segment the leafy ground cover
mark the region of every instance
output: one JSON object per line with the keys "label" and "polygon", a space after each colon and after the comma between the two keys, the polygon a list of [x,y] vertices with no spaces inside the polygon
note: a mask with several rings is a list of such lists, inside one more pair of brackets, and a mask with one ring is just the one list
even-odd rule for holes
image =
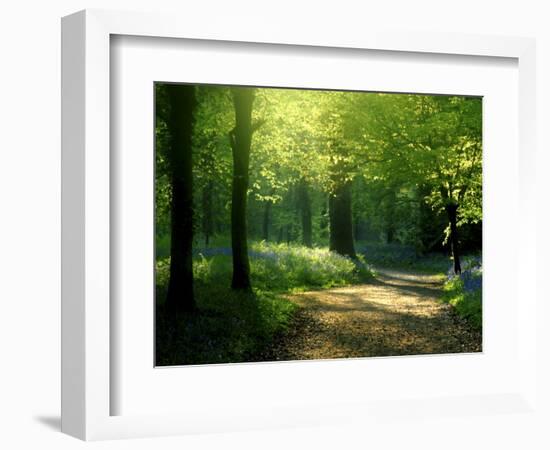
{"label": "leafy ground cover", "polygon": [[364,261],[355,262],[325,249],[282,244],[270,244],[262,242],[252,244],[249,252],[253,287],[252,292],[237,292],[230,289],[232,263],[230,248],[214,248],[198,252],[194,258],[195,296],[198,310],[182,318],[175,324],[167,320],[163,307],[169,275],[169,258],[157,260],[156,282],[157,306],[156,358],[157,365],[176,365],[258,361],[266,359],[274,340],[287,329],[298,306],[284,296],[289,293],[342,286],[368,281],[373,278],[373,272]]}
{"label": "leafy ground cover", "polygon": [[466,259],[463,265],[464,269],[460,275],[456,275],[450,271],[448,278],[444,286],[444,293],[442,300],[446,303],[452,304],[459,315],[467,319],[476,329],[481,330],[482,326],[482,264],[479,258],[470,257]]}

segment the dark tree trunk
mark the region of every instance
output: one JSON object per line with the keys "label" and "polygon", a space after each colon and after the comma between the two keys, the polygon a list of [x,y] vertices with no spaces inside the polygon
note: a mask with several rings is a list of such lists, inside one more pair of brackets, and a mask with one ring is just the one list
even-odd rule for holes
{"label": "dark tree trunk", "polygon": [[212,196],[213,184],[210,180],[204,187],[202,192],[203,214],[203,221],[202,225],[204,238],[205,242],[205,246],[208,247],[211,235],[213,234],[213,219],[212,200]]}
{"label": "dark tree trunk", "polygon": [[184,311],[192,311],[195,307],[193,284],[192,249],[193,235],[193,196],[192,173],[192,155],[191,140],[193,125],[193,114],[196,103],[194,86],[186,85],[168,85],[167,90],[170,107],[170,113],[168,123],[171,138],[170,153],[169,151],[172,186],[171,215],[171,251],[170,274],[167,295],[167,306],[169,310],[177,314]]}
{"label": "dark tree trunk", "polygon": [[394,241],[395,230],[394,229],[393,224],[391,224],[387,226],[386,235],[386,239],[388,244],[393,243]]}
{"label": "dark tree trunk", "polygon": [[360,240],[362,239],[362,235],[361,222],[359,216],[355,216],[353,222],[353,234],[355,239]]}
{"label": "dark tree trunk", "polygon": [[302,230],[302,234],[303,244],[307,247],[312,247],[312,222],[311,201],[309,193],[307,181],[303,179],[299,181],[298,190],[298,202],[300,211]]}
{"label": "dark tree trunk", "polygon": [[262,236],[263,240],[268,241],[269,239],[269,232],[271,216],[272,202],[269,200],[265,202],[262,229]]}
{"label": "dark tree trunk", "polygon": [[284,226],[281,225],[279,228],[279,230],[277,242],[278,243],[280,244],[283,240],[284,230]]}
{"label": "dark tree trunk", "polygon": [[457,222],[457,215],[458,205],[454,203],[446,205],[446,209],[449,221],[450,227],[450,242],[454,265],[454,270],[455,274],[460,274],[461,272],[460,255],[458,239]]}
{"label": "dark tree trunk", "polygon": [[287,224],[286,227],[286,238],[287,244],[289,244],[294,241],[295,241],[295,228],[293,224]]}
{"label": "dark tree trunk", "polygon": [[386,235],[387,243],[393,243],[395,239],[396,226],[395,225],[395,212],[396,194],[392,187],[392,190],[384,200],[385,216],[385,221]]}
{"label": "dark tree trunk", "polygon": [[336,188],[329,198],[330,241],[330,250],[338,253],[356,259],[357,257],[354,246],[353,233],[351,191],[351,182],[347,181]]}
{"label": "dark tree trunk", "polygon": [[236,88],[232,90],[235,110],[235,127],[230,134],[230,138],[233,156],[233,174],[231,216],[231,227],[233,267],[232,289],[251,290],[250,273],[250,267],[247,242],[247,193],[249,181],[249,167],[250,149],[253,130],[251,120],[252,108],[254,97],[254,91],[250,88]]}
{"label": "dark tree trunk", "polygon": [[321,209],[320,230],[320,235],[323,239],[327,237],[329,233],[328,232],[329,221],[327,217],[328,215],[328,198],[323,202],[322,211]]}

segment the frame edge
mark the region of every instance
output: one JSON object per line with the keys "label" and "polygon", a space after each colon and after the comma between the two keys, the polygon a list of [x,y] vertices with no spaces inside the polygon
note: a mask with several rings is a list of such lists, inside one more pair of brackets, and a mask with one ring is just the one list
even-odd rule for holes
{"label": "frame edge", "polygon": [[85,364],[85,267],[84,261],[85,223],[84,199],[85,191],[85,90],[86,83],[85,70],[85,48],[86,18],[84,10],[62,18],[61,27],[61,119],[62,125],[61,144],[61,217],[61,324],[61,428],[62,432],[81,439],[86,439]]}

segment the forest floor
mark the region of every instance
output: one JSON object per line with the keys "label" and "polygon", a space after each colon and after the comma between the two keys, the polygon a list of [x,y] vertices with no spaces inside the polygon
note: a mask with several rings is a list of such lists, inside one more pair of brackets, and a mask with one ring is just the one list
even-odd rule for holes
{"label": "forest floor", "polygon": [[288,298],[300,306],[288,331],[276,343],[272,351],[272,360],[294,360],[360,357],[477,352],[481,352],[481,332],[474,330],[466,320],[458,316],[451,306],[440,301],[444,280],[442,276],[395,269],[377,269],[378,276],[371,283],[296,294]]}

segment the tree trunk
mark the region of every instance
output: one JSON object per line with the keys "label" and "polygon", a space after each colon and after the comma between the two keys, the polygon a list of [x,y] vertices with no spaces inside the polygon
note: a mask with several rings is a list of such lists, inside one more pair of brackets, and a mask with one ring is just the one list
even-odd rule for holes
{"label": "tree trunk", "polygon": [[250,88],[234,88],[232,91],[235,110],[235,127],[230,134],[230,138],[233,156],[233,174],[231,216],[231,227],[233,267],[232,289],[251,290],[250,273],[250,267],[247,242],[247,193],[249,181],[249,167],[250,149],[253,130],[251,120],[252,108],[254,97],[254,91]]}
{"label": "tree trunk", "polygon": [[196,103],[194,86],[186,85],[168,85],[167,90],[170,107],[170,113],[168,123],[171,138],[170,153],[170,161],[172,188],[171,211],[171,251],[170,274],[167,295],[167,308],[176,314],[185,311],[192,311],[195,307],[193,284],[192,249],[193,235],[193,196],[192,173],[192,155],[191,140],[193,125],[193,114]]}
{"label": "tree trunk", "polygon": [[389,224],[387,225],[386,234],[386,240],[388,244],[390,244],[394,242],[395,229],[394,228],[393,224]]}
{"label": "tree trunk", "polygon": [[458,205],[454,203],[446,205],[446,209],[450,225],[450,241],[452,254],[454,265],[454,270],[455,274],[460,274],[461,272],[460,256],[458,240],[457,221],[457,215]]}
{"label": "tree trunk", "polygon": [[385,212],[384,214],[386,233],[386,239],[388,244],[394,243],[396,230],[395,221],[395,204],[397,199],[395,192],[392,187],[392,190],[389,194],[384,201],[384,208]]}
{"label": "tree trunk", "polygon": [[283,240],[284,231],[284,227],[282,224],[279,228],[279,230],[277,242],[279,245]]}
{"label": "tree trunk", "polygon": [[357,214],[354,218],[353,223],[353,235],[356,240],[360,240],[364,237],[363,236],[361,225],[361,220],[360,218]]}
{"label": "tree trunk", "polygon": [[289,244],[295,240],[295,229],[294,224],[290,223],[292,224],[287,224],[285,228],[286,228],[286,238],[287,244]]}
{"label": "tree trunk", "polygon": [[265,202],[264,208],[264,212],[262,230],[262,236],[263,240],[268,241],[269,239],[269,231],[271,216],[272,203],[271,200],[269,200]]}
{"label": "tree trunk", "polygon": [[312,223],[311,200],[309,195],[308,186],[307,182],[303,179],[299,181],[298,190],[298,201],[300,210],[302,229],[302,236],[303,244],[307,247],[312,247]]}
{"label": "tree trunk", "polygon": [[320,237],[324,239],[328,237],[329,233],[328,234],[329,220],[327,220],[328,212],[328,204],[329,200],[327,199],[323,203],[322,209],[321,210],[320,229]]}
{"label": "tree trunk", "polygon": [[205,247],[208,247],[211,236],[213,232],[213,221],[212,198],[213,182],[209,180],[204,187],[202,192],[203,214],[203,221],[202,225],[204,238],[205,242]]}
{"label": "tree trunk", "polygon": [[354,246],[353,233],[351,191],[351,182],[347,181],[338,186],[329,198],[330,243],[330,250],[351,258],[356,259],[357,257]]}

